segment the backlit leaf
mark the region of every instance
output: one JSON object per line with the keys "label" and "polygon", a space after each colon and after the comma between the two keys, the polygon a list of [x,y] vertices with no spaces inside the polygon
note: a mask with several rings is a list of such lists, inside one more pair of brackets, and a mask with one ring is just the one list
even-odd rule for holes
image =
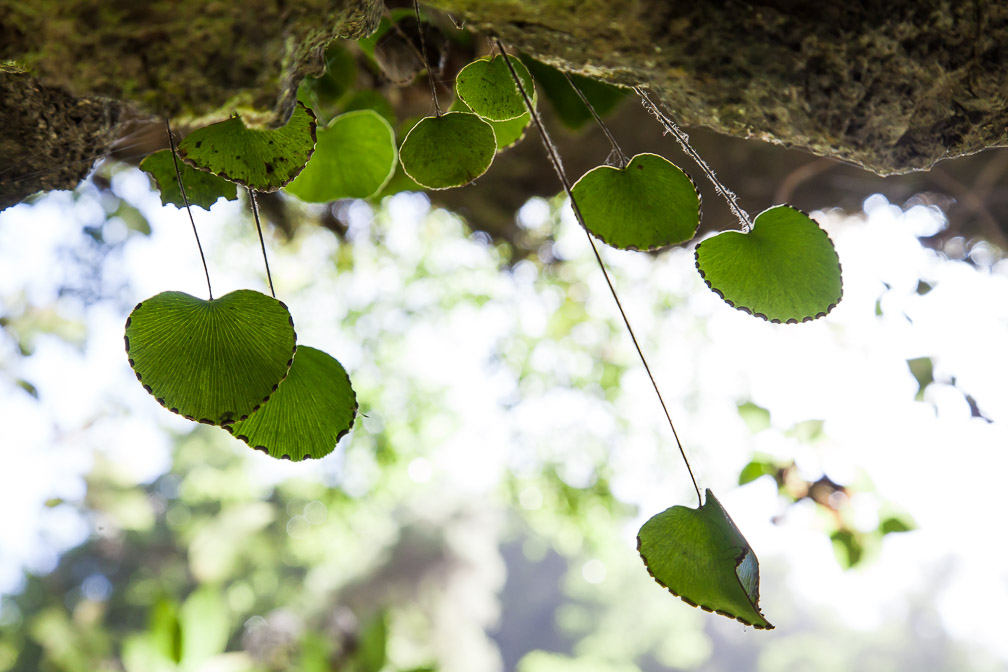
{"label": "backlit leaf", "polygon": [[[180,160],[178,166],[190,205],[201,207],[208,210],[219,199],[234,200],[238,197],[235,184],[213,174],[195,169]],[[180,208],[185,207],[185,201],[179,188],[175,166],[170,149],[164,149],[147,156],[139,165],[140,169],[148,173],[156,182],[163,205],[172,204]]]}
{"label": "backlit leaf", "polygon": [[[459,98],[476,114],[489,121],[505,121],[517,118],[528,112],[522,96],[515,83],[504,57],[499,55],[491,59],[481,58],[465,66],[458,74],[456,80],[456,91]],[[509,58],[510,63],[517,73],[523,88],[535,106],[535,93],[532,77],[523,63],[515,58]]]}
{"label": "backlit leaf", "polygon": [[287,124],[274,130],[248,129],[238,116],[194,131],[181,141],[178,147],[179,155],[186,162],[194,167],[262,192],[276,191],[294,179],[306,165],[314,150],[316,139],[316,119],[311,111],[298,101]]}
{"label": "backlit leaf", "polygon": [[406,136],[400,148],[400,159],[404,172],[421,186],[431,189],[441,189],[462,186],[471,182],[486,172],[493,160],[497,145],[493,129],[488,123],[476,115],[459,112],[450,112],[439,117],[427,117],[419,121]]}
{"label": "backlit leaf", "polygon": [[[488,121],[494,132],[497,145],[497,151],[500,152],[511,147],[524,138],[530,119],[530,115],[527,110],[522,116],[505,121]],[[471,112],[467,105],[460,99],[456,98],[449,111]]]}
{"label": "backlit leaf", "polygon": [[320,458],[332,452],[341,437],[349,431],[353,424],[357,409],[356,397],[346,372],[338,361],[326,353],[307,346],[298,346],[290,372],[270,400],[246,418],[226,428],[237,438],[273,457],[298,461],[308,458]]}
{"label": "backlit leaf", "polygon": [[699,224],[700,212],[700,197],[690,177],[664,157],[646,153],[634,156],[624,168],[600,166],[589,171],[574,184],[572,192],[588,230],[599,239],[616,248],[654,251],[692,239]]}
{"label": "backlit leaf", "polygon": [[246,417],[270,397],[287,374],[295,349],[296,337],[289,312],[282,302],[252,290],[238,290],[217,299],[206,301],[181,292],[164,292],[138,304],[126,321],[125,342],[130,364],[146,390],[171,411],[208,424],[227,424]]}
{"label": "backlit leaf", "polygon": [[733,618],[759,629],[774,629],[763,616],[759,607],[759,573],[758,560],[747,542],[711,491],[706,489],[706,503],[697,509],[680,506],[674,506],[653,517],[643,525],[638,534],[638,549],[650,574],[662,585],[689,604]]}
{"label": "backlit leaf", "polygon": [[394,134],[390,125],[381,115],[371,110],[361,110],[344,114],[332,120],[328,127],[319,131],[315,151],[307,165],[297,178],[286,187],[286,191],[307,202],[327,202],[344,198],[368,198],[379,192],[394,173],[397,155]]}
{"label": "backlit leaf", "polygon": [[776,323],[793,323],[807,321],[824,316],[836,306],[842,295],[841,269],[838,256],[827,234],[805,213],[786,205],[778,205],[758,214],[749,233],[734,231],[723,232],[698,244],[695,254],[697,268],[708,286],[733,307]]}

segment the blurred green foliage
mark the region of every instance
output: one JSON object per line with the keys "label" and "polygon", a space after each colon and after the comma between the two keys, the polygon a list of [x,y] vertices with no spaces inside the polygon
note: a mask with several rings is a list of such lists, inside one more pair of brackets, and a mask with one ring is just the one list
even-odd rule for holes
{"label": "blurred green foliage", "polygon": [[[882,499],[876,492],[867,475],[860,471],[851,483],[836,483],[822,469],[815,475],[802,473],[795,460],[756,454],[739,472],[738,485],[745,485],[763,477],[770,477],[775,483],[782,502],[789,508],[803,501],[812,501],[821,513],[822,526],[832,542],[837,560],[843,568],[848,569],[858,565],[880,551],[882,538],[888,534],[912,531],[916,526],[909,515],[900,511],[895,503]],[[812,445],[824,439],[823,422],[819,420],[805,420],[783,431],[784,436],[793,438],[805,445]],[[770,413],[749,401],[738,405],[739,412],[753,434],[766,431],[771,428]],[[870,529],[855,523],[851,497],[858,497],[878,511],[876,522]]]}
{"label": "blurred green foliage", "polygon": [[[633,354],[620,349],[622,326],[591,303],[592,259],[564,259],[555,248],[559,217],[556,202],[546,223],[523,231],[538,253],[524,256],[472,234],[458,217],[420,205],[421,216],[403,215],[405,202],[422,203],[420,196],[403,196],[357,218],[343,237],[303,224],[276,256],[301,262],[307,250],[324,249],[318,272],[288,273],[292,311],[325,304],[324,324],[359,347],[352,358],[362,413],[360,425],[329,459],[280,472],[228,436],[205,427],[173,436],[172,463],[152,479],[140,482],[116,459],[82,441],[93,456],[83,497],[53,497],[52,511],[74,510],[90,531],[86,540],[61,554],[53,570],[26,576],[23,590],[0,598],[0,671],[71,670],[353,670],[360,672],[517,669],[532,672],[733,669],[740,659],[759,669],[799,670],[834,663],[853,670],[866,660],[897,670],[918,661],[909,628],[881,633],[844,629],[818,613],[819,606],[786,591],[786,566],[760,557],[765,578],[775,586],[774,609],[810,630],[781,634],[769,644],[727,639],[723,626],[656,589],[633,552],[631,519],[643,513],[615,495],[617,471],[609,436],[584,427],[509,427],[507,456],[496,466],[495,425],[465,443],[485,471],[502,470],[496,490],[450,491],[437,478],[436,454],[462,424],[455,386],[420,366],[431,353],[417,335],[450,334],[455,325],[490,323],[495,340],[481,376],[505,378],[509,385],[486,390],[487,405],[536,408],[558,391],[607,410],[622,401]],[[773,479],[784,515],[793,504],[814,502],[823,539],[832,537],[844,565],[867,564],[877,539],[913,528],[912,521],[877,497],[878,524],[870,530],[848,517],[850,499],[874,494],[861,476],[842,484],[780,455],[755,454],[741,470],[739,482]],[[4,347],[36,346],[54,334],[82,352],[90,343],[86,322],[62,293],[50,303],[4,298]],[[144,225],[114,245],[110,221],[137,206],[105,194],[104,221],[91,223],[75,256],[83,269],[144,235]],[[767,409],[746,401],[737,410],[750,431],[817,448],[828,441],[823,423],[814,419],[779,428]],[[133,302],[112,277],[82,285],[67,294],[120,302],[124,316]],[[939,630],[925,661],[955,670],[962,651]],[[654,304],[671,313],[686,300],[665,290]],[[12,360],[3,361],[4,383],[18,385]],[[908,618],[926,624],[939,616],[924,607]],[[298,215],[307,224],[319,217],[318,209],[303,208]],[[258,242],[250,239],[238,258],[253,258]],[[80,209],[95,195],[89,186],[77,194]],[[221,217],[220,228],[249,226]],[[616,264],[616,283],[630,272]],[[424,482],[422,465],[436,474]]]}

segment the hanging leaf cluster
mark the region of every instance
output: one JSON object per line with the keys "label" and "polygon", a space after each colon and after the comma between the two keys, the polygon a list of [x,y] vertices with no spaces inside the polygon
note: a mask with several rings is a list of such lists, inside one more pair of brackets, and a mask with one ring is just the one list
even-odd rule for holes
{"label": "hanging leaf cluster", "polygon": [[[760,215],[747,234],[726,232],[697,247],[697,266],[710,287],[732,305],[776,322],[800,322],[827,314],[840,299],[840,264],[826,234],[807,215],[787,206],[780,206]],[[759,609],[759,569],[755,553],[709,489],[705,501],[698,509],[675,506],[652,518],[639,530],[639,550],[650,573],[658,582],[689,603],[762,629],[773,629]],[[692,240],[700,224],[701,198],[695,184],[685,172],[661,156],[643,153],[627,159],[610,134],[620,164],[616,166],[602,165],[589,171],[567,189],[577,218],[590,234],[615,248],[653,252]],[[521,91],[534,91],[526,67],[511,69],[503,53],[497,59],[469,64],[455,80],[459,99],[486,121],[501,122],[535,111],[531,96],[520,96]],[[568,76],[563,78],[587,108],[591,103]],[[562,181],[567,184],[558,158],[553,163]],[[428,166],[444,161],[440,158],[428,160]]]}
{"label": "hanging leaf cluster", "polygon": [[[356,64],[349,52],[335,44],[326,51],[327,73],[304,82],[289,122],[278,129],[249,129],[239,116],[189,133],[178,146],[179,166],[169,150],[150,155],[140,166],[157,182],[164,204],[187,205],[178,182],[183,184],[190,204],[208,208],[220,198],[235,200],[237,183],[254,192],[282,191],[305,202],[323,203],[346,198],[375,198],[400,188],[446,189],[468,185],[487,172],[497,154],[520,141],[537,111],[537,78],[563,124],[575,128],[613,108],[627,92],[580,76],[569,76],[530,58],[500,55],[477,59],[457,73],[450,109],[422,119],[411,126],[397,147],[392,106],[372,90],[355,91]],[[283,302],[250,289],[206,301],[178,292],[165,292],[138,304],[126,323],[126,351],[139,381],[165,407],[192,420],[219,426],[257,450],[294,461],[328,455],[353,424],[358,404],[347,373],[338,361],[321,350],[297,344],[293,320]],[[696,245],[696,266],[707,285],[731,306],[775,323],[803,322],[828,314],[841,298],[840,262],[828,236],[808,215],[784,204],[762,213],[740,231],[725,231]],[[709,489],[699,509],[675,506],[651,518],[639,531],[638,546],[646,567],[656,581],[689,603],[763,629],[773,628],[759,610],[759,564],[752,549]],[[698,232],[702,199],[692,177],[664,157],[648,152],[626,158],[613,142],[618,164],[596,166],[568,188],[578,220],[593,237],[617,249],[654,252],[690,242]],[[339,114],[319,126],[309,101],[335,107]],[[362,53],[379,62],[379,34],[359,42]],[[423,70],[422,62],[406,79]]]}
{"label": "hanging leaf cluster", "polygon": [[[514,81],[503,56],[477,59],[463,68],[457,75],[455,84],[457,99],[448,113],[421,119],[407,134],[400,148],[400,160],[404,173],[424,188],[437,190],[463,186],[474,181],[488,170],[496,154],[518,142],[523,136],[531,117],[521,93]],[[520,61],[514,60],[510,63],[515,69],[524,91],[535,105],[535,86],[527,69]]]}
{"label": "hanging leaf cluster", "polygon": [[[776,323],[799,323],[827,315],[838,303],[842,295],[841,266],[830,238],[810,216],[788,205],[778,205],[758,215],[748,232],[725,231],[699,243],[695,250],[696,267],[710,289],[735,308]],[[657,251],[692,240],[700,221],[700,196],[692,179],[670,161],[653,154],[638,154],[621,167],[599,166],[587,172],[571,188],[582,225],[597,239],[619,249]]]}
{"label": "hanging leaf cluster", "polygon": [[[181,292],[167,291],[138,303],[126,321],[124,340],[129,362],[145,390],[167,409],[198,422],[222,427],[252,447],[273,457],[297,461],[329,454],[352,427],[358,406],[348,375],[337,360],[320,350],[297,344],[294,322],[285,303],[254,290],[238,290],[216,299],[203,300]],[[286,126],[273,130],[246,129],[239,116],[192,132],[178,147],[187,164],[177,175],[170,149],[147,158],[142,165],[161,187],[163,201],[184,205],[177,178],[181,177],[189,202],[208,208],[220,196],[235,198],[235,182],[255,191],[277,190],[302,173],[313,156],[321,167],[315,172],[333,175],[331,182],[310,174],[301,187],[308,193],[376,192],[392,173],[389,165],[381,166],[381,156],[360,172],[335,170],[329,165],[343,148],[340,138],[358,150],[363,145],[376,154],[384,151],[385,165],[394,161],[394,140],[387,122],[372,111],[355,112],[335,120],[321,135],[326,140],[321,152],[316,152],[316,116],[299,102]]]}

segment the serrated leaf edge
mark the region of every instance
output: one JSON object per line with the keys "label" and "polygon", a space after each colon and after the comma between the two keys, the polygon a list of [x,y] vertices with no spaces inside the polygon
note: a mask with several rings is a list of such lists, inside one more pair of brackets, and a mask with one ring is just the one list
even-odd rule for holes
{"label": "serrated leaf edge", "polygon": [[[359,408],[356,392],[353,388],[349,375],[344,368],[344,374],[353,395],[353,413],[348,427],[337,435],[334,444],[334,448],[339,442],[339,441],[351,431],[355,423]],[[254,446],[247,436],[234,434],[233,426],[230,424],[223,426],[234,438],[242,441],[254,450],[262,452],[269,456],[269,449],[264,445]],[[312,455],[305,455],[300,461],[315,459],[320,459],[327,458],[328,454],[318,458],[316,458]],[[289,454],[283,454],[278,459],[293,461]],[[293,356],[290,362],[293,363]]]}
{"label": "serrated leaf edge", "polygon": [[[828,306],[826,310],[810,316],[806,316],[799,320],[791,318],[783,322],[778,319],[770,319],[765,314],[757,312],[746,306],[738,305],[726,298],[720,290],[713,286],[700,267],[699,250],[704,241],[700,241],[694,251],[695,267],[709,289],[731,307],[774,324],[795,324],[809,322],[827,315],[839,304],[843,297],[843,280],[842,265],[837,254],[837,268],[840,273],[840,293],[836,300]],[[754,219],[754,223],[762,214],[778,207],[788,207],[804,215],[814,222],[829,242],[835,253],[835,245],[829,235],[808,213],[787,203],[782,203],[770,207],[760,213]]]}
{"label": "serrated leaf edge", "polygon": [[[125,348],[129,364],[144,389],[164,408],[191,421],[222,427],[226,429],[237,420],[226,420],[218,422],[205,418],[197,418],[182,413],[176,408],[169,407],[163,398],[157,397],[150,386],[143,382],[141,373],[134,368],[134,361],[130,355],[130,344],[128,335],[124,335]],[[249,413],[238,418],[237,421],[245,420],[269,400],[289,373],[297,347],[297,335],[295,329],[294,334],[294,344],[291,356],[286,365],[286,371],[283,378],[273,386],[271,392],[264,397]],[[127,318],[123,331],[128,330],[131,324],[133,315],[136,311],[141,308],[144,302],[142,301],[137,303],[133,310]],[[294,331],[294,324],[293,319],[286,304],[278,299],[274,299],[288,312],[288,318],[290,326]]]}
{"label": "serrated leaf edge", "polygon": [[691,175],[665,157],[651,152],[642,152],[630,158],[627,165],[623,168],[607,165],[601,165],[591,169],[579,178],[571,187],[572,192],[582,180],[590,174],[601,169],[609,169],[619,171],[624,171],[628,169],[630,163],[636,158],[642,156],[656,156],[663,159],[683,173],[689,180],[698,197],[697,216],[697,224],[691,237],[678,243],[669,243],[643,249],[633,245],[622,247],[615,245],[590,229],[583,222],[583,215],[581,219],[583,228],[594,237],[605,244],[615,249],[653,253],[665,251],[688,242],[695,236],[702,218],[702,195]]}
{"label": "serrated leaf edge", "polygon": [[[156,184],[163,207],[170,203],[175,207],[182,209],[185,206],[180,206],[165,200],[163,194],[164,190],[169,185],[162,185],[160,181],[154,173],[148,168],[144,168],[143,165],[148,159],[161,152],[167,152],[171,155],[171,149],[164,148],[159,150],[152,152],[143,158],[137,166],[142,171]],[[208,211],[210,206],[204,206],[200,204],[191,202],[190,205]],[[235,198],[229,198],[225,195],[218,196],[218,199],[223,198],[228,201],[232,201],[237,199],[237,193]],[[219,176],[209,171],[201,171],[217,177]],[[177,186],[177,175],[172,183]],[[185,165],[192,167],[190,163]]]}
{"label": "serrated leaf edge", "polygon": [[196,163],[186,155],[180,145],[178,153],[183,162],[195,169],[212,174],[261,193],[270,193],[280,190],[291,182],[302,172],[314,153],[317,142],[317,118],[313,110],[297,100],[296,105],[304,108],[311,118],[309,127],[311,135],[312,145],[304,164],[285,181],[277,186],[263,189],[250,185],[244,180],[230,176],[225,172],[216,172]]}
{"label": "serrated leaf edge", "polygon": [[[447,112],[438,116],[430,116],[420,119],[408,132],[399,146],[397,157],[404,173],[419,185],[425,189],[436,191],[462,187],[472,183],[487,172],[492,164],[498,150],[497,145],[496,134],[491,123],[473,112],[453,111],[455,112]],[[489,127],[494,138],[494,142],[495,150],[490,162],[487,167],[483,172],[469,180],[458,184],[436,187],[429,186],[422,183],[407,170],[406,166],[402,161],[401,148],[407,141],[411,133],[415,130],[418,125],[427,119],[437,119],[456,114],[462,114],[474,117]]]}
{"label": "serrated leaf edge", "polygon": [[[766,625],[753,623],[740,616],[694,602],[677,592],[654,575],[646,558],[641,551],[642,541],[639,532],[637,538],[637,550],[643,562],[648,573],[656,583],[667,589],[670,593],[692,607],[699,608],[710,613],[715,613],[738,621],[751,627],[762,630],[772,630],[776,628],[764,616],[762,611],[758,604],[759,598],[759,585],[755,586],[757,594],[755,602],[748,598],[748,594],[742,585],[737,572],[738,568],[744,559],[747,552],[752,554],[758,567],[758,558],[752,548],[741,548],[742,552],[735,560],[735,578],[740,588],[754,610],[765,621]],[[726,518],[739,535],[744,539],[734,522],[726,513]],[[713,497],[712,493],[708,489],[708,497]]]}

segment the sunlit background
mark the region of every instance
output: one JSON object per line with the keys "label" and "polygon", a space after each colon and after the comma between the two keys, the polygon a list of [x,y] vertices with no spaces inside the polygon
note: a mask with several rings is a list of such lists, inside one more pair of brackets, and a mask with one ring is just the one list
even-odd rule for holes
{"label": "sunlit background", "polygon": [[[803,325],[773,325],[731,309],[703,285],[689,247],[654,256],[605,250],[603,254],[664,395],[701,487],[714,490],[761,560],[761,607],[777,630],[764,633],[688,606],[653,582],[636,552],[636,531],[647,518],[675,504],[694,506],[696,497],[667,424],[581,231],[565,203],[531,199],[516,216],[535,255],[523,259],[417,193],[339,205],[346,235],[306,223],[288,241],[270,228],[270,264],[278,297],[289,305],[300,341],[333,353],[350,373],[363,413],[332,456],[295,465],[270,459],[214,428],[195,425],[165,411],[136,381],[122,348],[123,323],[136,302],[170,288],[206,297],[204,276],[186,213],[162,204],[142,172],[105,167],[111,189],[52,193],[0,213],[0,508],[0,670],[161,670],[150,662],[174,623],[203,642],[184,652],[182,670],[523,671],[527,672],[689,670],[999,670],[1008,665],[1008,646],[999,612],[1008,599],[1003,481],[1008,469],[1008,264],[995,246],[954,239],[939,253],[918,242],[945,227],[944,213],[924,195],[898,205],[870,195],[861,213],[813,212],[835,243],[844,269],[844,299],[828,317]],[[220,202],[208,212],[194,209],[216,297],[243,286],[268,292],[258,241],[245,204]]]}

